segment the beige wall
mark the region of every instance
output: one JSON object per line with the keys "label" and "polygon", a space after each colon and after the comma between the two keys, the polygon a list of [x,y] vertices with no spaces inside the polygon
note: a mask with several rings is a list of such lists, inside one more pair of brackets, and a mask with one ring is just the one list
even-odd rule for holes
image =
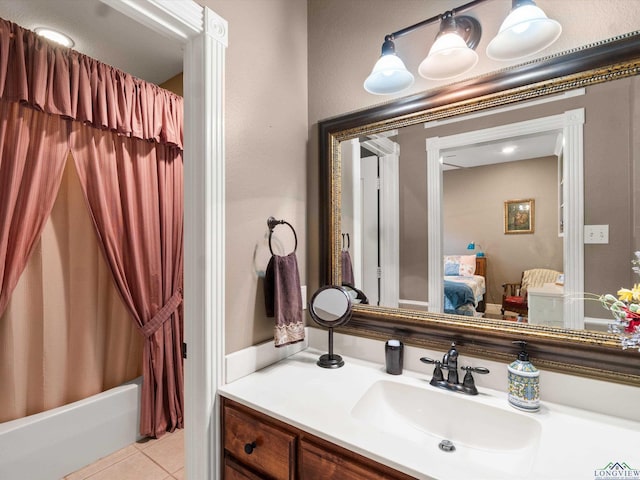
{"label": "beige wall", "polygon": [[183,74],[181,73],[167,80],[159,85],[161,87],[174,93],[178,95],[183,96]]}
{"label": "beige wall", "polygon": [[[264,269],[269,258],[266,237],[268,233],[266,222],[269,216],[285,219],[296,228],[299,246],[297,254],[302,284],[306,284],[306,235],[307,121],[307,6],[305,1],[277,0],[198,0],[229,21],[229,45],[226,55],[225,101],[226,169],[226,348],[227,353],[273,338],[273,320],[265,317],[263,283],[255,271]],[[281,240],[283,249],[292,249],[294,240],[285,225],[276,228],[274,246]],[[257,248],[256,262],[253,255]]]}
{"label": "beige wall", "polygon": [[[620,288],[638,282],[638,277],[632,274],[630,261],[633,251],[638,249],[638,231],[634,241],[634,209],[636,214],[640,200],[638,179],[634,180],[634,172],[637,176],[639,151],[632,133],[637,132],[640,116],[635,99],[640,95],[640,79],[635,77],[604,84],[590,89],[587,101],[585,129],[585,216],[585,225],[609,224],[609,243],[605,245],[597,244],[585,245],[585,291],[593,293],[614,293]],[[585,315],[602,317],[602,307],[596,302],[586,302]]]}

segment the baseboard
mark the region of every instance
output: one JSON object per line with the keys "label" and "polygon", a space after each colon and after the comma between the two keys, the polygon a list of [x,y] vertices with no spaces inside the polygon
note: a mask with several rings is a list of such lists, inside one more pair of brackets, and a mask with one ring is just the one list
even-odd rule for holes
{"label": "baseboard", "polygon": [[401,308],[403,307],[416,309],[421,310],[427,310],[428,312],[429,303],[425,301],[420,301],[404,299],[400,299],[398,303]]}

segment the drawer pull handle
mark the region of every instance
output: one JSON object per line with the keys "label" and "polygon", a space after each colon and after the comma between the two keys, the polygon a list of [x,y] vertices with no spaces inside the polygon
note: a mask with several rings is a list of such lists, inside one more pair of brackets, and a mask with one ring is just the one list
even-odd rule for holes
{"label": "drawer pull handle", "polygon": [[254,440],[253,442],[245,444],[244,449],[245,453],[250,455],[250,453],[251,455],[257,446],[256,440],[255,442]]}

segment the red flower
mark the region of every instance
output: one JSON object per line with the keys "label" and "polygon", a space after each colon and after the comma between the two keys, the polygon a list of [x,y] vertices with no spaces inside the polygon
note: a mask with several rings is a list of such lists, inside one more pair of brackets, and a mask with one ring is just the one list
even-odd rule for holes
{"label": "red flower", "polygon": [[630,333],[634,333],[636,330],[636,328],[640,327],[640,319],[636,318],[630,319],[627,316],[628,320],[628,324],[625,328],[625,332]]}

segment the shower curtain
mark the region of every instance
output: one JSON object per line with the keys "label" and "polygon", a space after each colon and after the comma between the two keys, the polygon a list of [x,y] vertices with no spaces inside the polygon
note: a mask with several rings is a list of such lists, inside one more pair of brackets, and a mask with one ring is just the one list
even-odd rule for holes
{"label": "shower curtain", "polygon": [[102,392],[141,375],[142,338],[136,330],[112,280],[110,270],[102,255],[86,205],[73,159],[68,156],[55,203],[16,286],[4,314],[0,316],[0,386],[0,423],[55,408]]}
{"label": "shower curtain", "polygon": [[[4,310],[49,215],[60,183],[67,152],[72,151],[84,197],[103,254],[118,292],[143,340],[142,368],[143,372],[141,434],[156,437],[183,425],[182,326],[182,228],[183,216],[182,183],[182,98],[71,50],[52,46],[32,33],[10,22],[0,20],[0,95],[6,126],[0,134],[0,174],[3,184],[0,190],[0,205],[5,205],[0,226],[0,260],[4,260],[0,274],[0,316]],[[28,121],[33,116],[35,127]]]}

